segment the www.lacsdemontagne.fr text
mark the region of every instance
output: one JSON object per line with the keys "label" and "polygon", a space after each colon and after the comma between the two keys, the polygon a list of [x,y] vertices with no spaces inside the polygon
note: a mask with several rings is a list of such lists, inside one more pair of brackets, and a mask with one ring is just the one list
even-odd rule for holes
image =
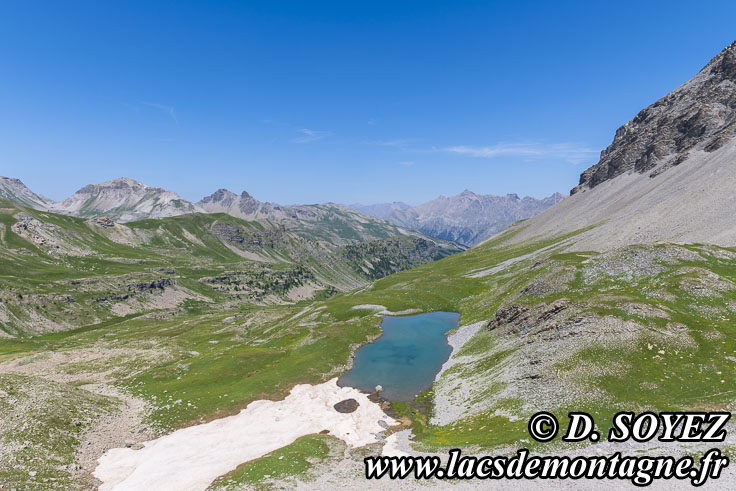
{"label": "www.lacsdemontagne.fr text", "polygon": [[692,485],[699,486],[711,478],[716,479],[728,464],[728,459],[717,449],[712,449],[704,453],[697,464],[695,458],[688,456],[677,458],[670,456],[623,456],[618,452],[609,456],[532,456],[527,449],[520,449],[515,456],[463,456],[460,449],[451,449],[447,466],[442,466],[440,456],[369,457],[364,459],[366,478],[375,479],[386,477],[397,479],[415,478],[420,479],[591,479],[627,480],[638,486],[647,486],[657,479],[690,480]]}

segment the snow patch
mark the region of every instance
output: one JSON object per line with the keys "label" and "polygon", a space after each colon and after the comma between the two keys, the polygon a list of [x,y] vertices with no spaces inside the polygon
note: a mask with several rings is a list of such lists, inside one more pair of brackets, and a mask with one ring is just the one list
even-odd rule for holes
{"label": "snow patch", "polygon": [[[157,439],[145,443],[142,449],[118,448],[110,450],[98,460],[99,464],[93,475],[101,481],[100,491],[113,490],[117,491],[147,489],[166,490],[203,490],[218,477],[233,470],[241,464],[288,445],[300,437],[329,429],[329,434],[341,439],[350,447],[358,447],[378,442],[376,435],[385,429],[378,424],[379,419],[393,426],[400,423],[387,417],[378,404],[371,402],[365,394],[353,388],[337,387],[337,377],[320,385],[296,385],[286,398],[280,401],[261,400],[253,402],[236,415],[215,420],[211,422],[182,429]],[[333,405],[350,397],[359,403],[358,409],[351,413],[338,413]]]}

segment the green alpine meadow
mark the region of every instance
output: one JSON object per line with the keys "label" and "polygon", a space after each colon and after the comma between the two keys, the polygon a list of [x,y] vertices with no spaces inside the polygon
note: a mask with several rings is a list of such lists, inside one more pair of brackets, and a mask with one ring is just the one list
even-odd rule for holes
{"label": "green alpine meadow", "polygon": [[[155,3],[0,5],[0,114],[0,213],[0,490],[171,491],[306,489],[638,489],[736,488],[736,429],[730,415],[736,406],[736,41],[732,41],[734,6],[722,1],[701,10],[679,1],[607,5],[578,2],[551,7],[543,2],[372,3]],[[576,440],[570,423],[589,418],[589,432]],[[540,415],[559,424],[534,425]]]}

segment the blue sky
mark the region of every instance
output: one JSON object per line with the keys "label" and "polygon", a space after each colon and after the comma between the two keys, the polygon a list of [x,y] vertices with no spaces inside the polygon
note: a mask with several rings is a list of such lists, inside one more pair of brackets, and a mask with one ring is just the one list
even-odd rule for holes
{"label": "blue sky", "polygon": [[0,10],[0,175],[19,177],[35,191],[60,200],[85,184],[122,176],[174,190],[195,201],[221,187],[248,191],[259,199],[283,203],[404,201],[416,203],[468,189],[481,193],[542,196],[574,187],[580,174],[612,140],[615,129],[694,74],[735,37],[736,2],[693,1],[541,2],[528,1],[314,2],[261,1],[239,2],[33,2],[4,0]]}

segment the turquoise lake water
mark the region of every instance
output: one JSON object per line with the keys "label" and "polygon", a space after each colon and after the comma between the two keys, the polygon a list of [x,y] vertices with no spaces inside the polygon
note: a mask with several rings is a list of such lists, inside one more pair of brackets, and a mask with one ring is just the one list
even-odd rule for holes
{"label": "turquoise lake water", "polygon": [[459,314],[447,312],[436,312],[404,317],[384,316],[381,325],[383,333],[379,339],[358,349],[356,353],[353,368],[344,374],[338,381],[338,385],[361,389],[370,392],[378,385],[383,386],[382,396],[388,400],[411,401],[420,393],[430,388],[443,364],[449,357],[452,350],[444,333],[459,326]]}

